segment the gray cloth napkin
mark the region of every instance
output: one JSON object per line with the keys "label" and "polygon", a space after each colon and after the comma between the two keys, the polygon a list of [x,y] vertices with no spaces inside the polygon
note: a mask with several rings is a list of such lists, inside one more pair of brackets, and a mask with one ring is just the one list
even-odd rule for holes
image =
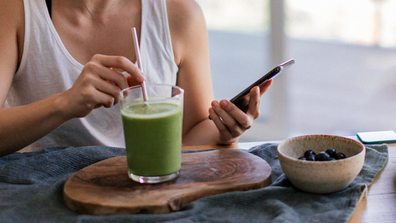
{"label": "gray cloth napkin", "polygon": [[241,192],[231,192],[202,198],[186,205],[182,210],[173,213],[158,215],[139,214],[131,215],[95,216],[77,214],[66,207],[63,201],[63,186],[69,176],[86,166],[111,157],[125,155],[125,149],[99,146],[83,147],[53,148],[47,149],[42,152],[24,153],[25,154],[16,153],[0,158],[0,222],[10,222],[14,223],[23,222],[79,222],[83,223],[94,222],[338,222],[346,222],[353,213],[358,202],[368,185],[370,185],[377,174],[386,164],[388,157],[388,145],[367,145],[367,154],[363,170],[350,186],[342,191],[326,195],[322,195],[306,193],[294,188],[283,174],[278,161],[276,150],[277,144],[264,144],[250,149],[249,152],[261,157],[271,165],[273,184],[265,188]]}

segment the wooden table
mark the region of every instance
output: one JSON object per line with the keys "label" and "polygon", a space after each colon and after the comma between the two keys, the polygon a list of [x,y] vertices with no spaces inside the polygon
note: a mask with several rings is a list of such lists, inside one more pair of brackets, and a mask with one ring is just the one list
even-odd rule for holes
{"label": "wooden table", "polygon": [[[374,182],[369,188],[368,196],[362,199],[360,203],[359,203],[355,212],[349,221],[350,223],[365,222],[371,223],[376,222],[389,222],[396,223],[396,196],[394,182],[394,178],[396,175],[396,144],[389,144],[389,160],[383,171],[379,173]],[[254,146],[263,144],[268,142],[256,142],[238,143],[227,146],[212,145],[198,146],[189,146],[183,147],[183,150],[200,150],[205,149],[228,148],[248,149]],[[277,143],[274,140],[273,143]]]}

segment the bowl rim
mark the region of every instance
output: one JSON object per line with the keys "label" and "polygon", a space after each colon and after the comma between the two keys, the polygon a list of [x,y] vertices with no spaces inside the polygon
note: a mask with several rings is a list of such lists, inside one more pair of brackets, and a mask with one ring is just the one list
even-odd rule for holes
{"label": "bowl rim", "polygon": [[[321,163],[336,162],[340,162],[346,160],[352,159],[356,157],[365,152],[366,149],[364,144],[354,139],[353,139],[346,137],[334,135],[322,134],[310,134],[306,135],[302,135],[289,138],[281,142],[277,147],[277,152],[285,158],[300,162],[309,163],[313,164],[316,163],[319,165]],[[287,155],[280,150],[280,147],[290,141],[293,140],[300,138],[305,138],[308,137],[322,137],[337,138],[341,138],[351,142],[359,144],[362,148],[361,151],[351,156],[347,157],[346,158],[337,160],[321,161],[315,162],[317,161],[309,162],[308,162],[304,160],[300,160],[291,156]]]}

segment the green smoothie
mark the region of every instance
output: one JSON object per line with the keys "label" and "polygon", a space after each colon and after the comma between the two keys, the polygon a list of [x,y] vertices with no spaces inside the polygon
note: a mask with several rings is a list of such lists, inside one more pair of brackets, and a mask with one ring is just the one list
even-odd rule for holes
{"label": "green smoothie", "polygon": [[181,167],[182,116],[182,105],[170,102],[164,102],[160,103],[150,103],[147,105],[141,104],[126,104],[121,110],[124,128],[128,167],[128,171],[136,175],[145,176],[157,176],[170,174],[179,171]]}

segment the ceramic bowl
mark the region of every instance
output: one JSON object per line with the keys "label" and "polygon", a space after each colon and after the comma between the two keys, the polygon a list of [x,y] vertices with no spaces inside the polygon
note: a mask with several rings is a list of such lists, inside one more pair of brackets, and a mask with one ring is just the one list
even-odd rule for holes
{"label": "ceramic bowl", "polygon": [[[312,193],[317,193],[324,194],[339,191],[349,186],[362,169],[364,163],[366,150],[363,144],[355,140],[343,137],[328,135],[307,135],[305,136],[300,136],[288,139],[279,144],[277,150],[281,167],[286,176],[293,185],[300,190]],[[297,159],[302,156],[306,150],[312,150],[317,154],[322,151],[325,151],[330,148],[334,148],[337,152],[341,152],[345,154],[347,158],[343,159],[328,161],[306,161]]]}

